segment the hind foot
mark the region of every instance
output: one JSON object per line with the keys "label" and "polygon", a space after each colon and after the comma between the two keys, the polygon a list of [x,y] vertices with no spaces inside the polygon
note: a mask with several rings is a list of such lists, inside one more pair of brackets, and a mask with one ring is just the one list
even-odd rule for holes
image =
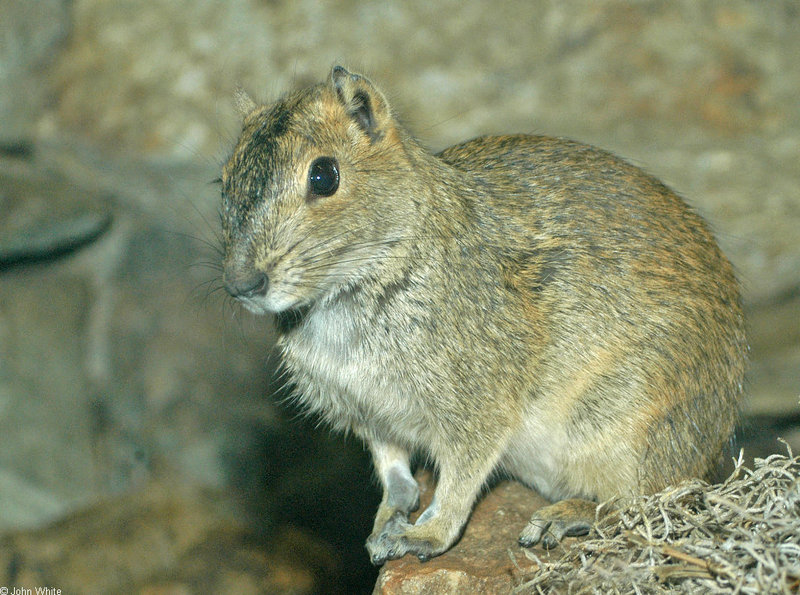
{"label": "hind foot", "polygon": [[581,499],[568,499],[560,501],[536,511],[527,525],[520,535],[519,544],[523,547],[530,547],[541,542],[542,547],[546,549],[552,549],[565,537],[581,536],[588,534],[595,521],[597,503]]}

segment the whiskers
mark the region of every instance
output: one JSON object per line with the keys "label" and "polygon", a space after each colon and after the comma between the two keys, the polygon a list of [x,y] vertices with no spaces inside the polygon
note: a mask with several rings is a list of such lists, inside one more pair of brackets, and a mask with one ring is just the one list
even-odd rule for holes
{"label": "whiskers", "polygon": [[201,296],[201,302],[206,305],[213,297],[223,294],[227,295],[224,291],[222,280],[223,267],[222,262],[222,251],[221,246],[206,239],[182,232],[172,232],[176,235],[189,240],[197,247],[196,258],[187,264],[187,268],[192,272],[192,277],[200,277],[201,279],[192,289],[190,296]]}
{"label": "whiskers", "polygon": [[300,243],[294,252],[289,255],[290,264],[286,265],[287,274],[281,277],[281,291],[299,300],[310,294],[333,294],[351,287],[384,265],[390,260],[408,261],[408,256],[404,254],[390,254],[393,247],[404,241],[399,238],[339,242],[318,242],[304,246]]}

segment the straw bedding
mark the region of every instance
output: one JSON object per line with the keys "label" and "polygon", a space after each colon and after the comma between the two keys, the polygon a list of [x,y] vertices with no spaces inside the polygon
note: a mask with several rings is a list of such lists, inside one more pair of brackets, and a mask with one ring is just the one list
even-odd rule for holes
{"label": "straw bedding", "polygon": [[790,449],[787,455],[775,455],[755,460],[752,470],[743,465],[741,455],[732,475],[722,483],[713,485],[697,480],[689,481],[651,496],[639,498],[619,509],[602,517],[589,537],[575,544],[556,560],[526,552],[538,562],[539,570],[526,576],[524,582],[515,589],[514,593],[609,593],[632,594],[691,593],[800,593],[800,457],[794,457]]}

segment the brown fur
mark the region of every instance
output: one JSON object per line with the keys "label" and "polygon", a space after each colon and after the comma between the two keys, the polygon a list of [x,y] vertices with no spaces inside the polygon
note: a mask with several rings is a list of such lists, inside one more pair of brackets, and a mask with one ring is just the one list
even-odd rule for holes
{"label": "brown fur", "polygon": [[[604,499],[656,490],[681,479],[706,473],[731,433],[741,392],[746,350],[738,283],[705,224],[678,196],[649,175],[604,151],[572,141],[538,136],[482,137],[430,155],[401,127],[381,93],[366,79],[336,66],[328,82],[288,95],[271,107],[255,107],[246,117],[240,141],[222,173],[226,286],[251,311],[278,314],[285,332],[279,341],[302,403],[336,427],[357,433],[372,450],[385,493],[367,549],[376,563],[412,552],[423,559],[443,552],[458,538],[480,488],[493,470],[503,469],[551,498]],[[586,500],[568,500],[541,512],[523,532],[521,543],[531,543],[585,530]],[[417,489],[408,469],[409,454],[419,451],[436,463],[439,479],[435,501],[413,526],[406,517],[417,505]],[[310,164],[319,157],[335,157],[340,175],[338,190],[328,197],[312,196],[308,176]]]}

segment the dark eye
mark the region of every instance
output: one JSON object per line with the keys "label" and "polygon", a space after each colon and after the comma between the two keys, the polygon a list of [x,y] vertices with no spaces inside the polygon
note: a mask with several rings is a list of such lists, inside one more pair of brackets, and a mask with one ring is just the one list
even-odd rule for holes
{"label": "dark eye", "polygon": [[320,197],[326,197],[333,194],[337,191],[339,184],[339,176],[338,165],[335,159],[330,157],[319,157],[311,165],[309,171],[309,189],[311,194]]}

